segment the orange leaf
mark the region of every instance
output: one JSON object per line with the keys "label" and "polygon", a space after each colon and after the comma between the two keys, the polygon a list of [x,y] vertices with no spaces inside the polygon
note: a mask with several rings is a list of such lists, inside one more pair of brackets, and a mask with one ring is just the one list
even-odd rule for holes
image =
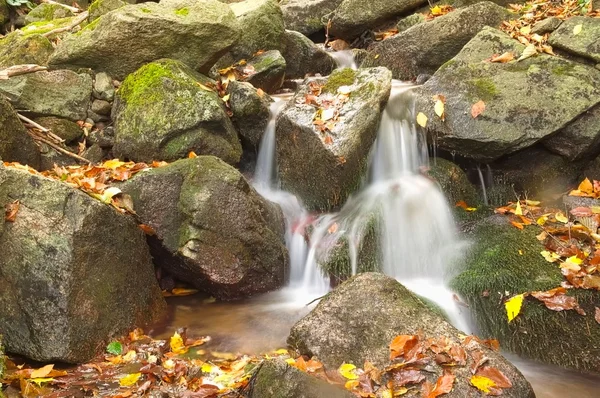
{"label": "orange leaf", "polygon": [[502,54],[497,56],[493,56],[490,60],[491,62],[500,63],[506,63],[512,61],[514,58],[514,54],[511,52],[506,52]]}
{"label": "orange leaf", "polygon": [[188,158],[196,158],[197,156],[197,155],[194,151],[190,151],[188,155]]}
{"label": "orange leaf", "polygon": [[393,340],[390,345],[390,361],[398,357],[403,355],[410,350],[417,344],[419,339],[417,335],[397,335]]}
{"label": "orange leaf", "polygon": [[439,377],[433,389],[427,396],[427,398],[435,398],[441,395],[449,393],[452,389],[455,378],[455,375],[448,371],[445,371],[443,375]]}
{"label": "orange leaf", "polygon": [[19,210],[20,204],[19,200],[15,200],[15,201],[6,204],[5,207],[5,221],[10,222],[15,222],[17,214]]}
{"label": "orange leaf", "polygon": [[477,118],[485,109],[486,105],[485,105],[484,101],[478,101],[477,103],[473,104],[473,105],[471,109],[471,114],[473,118]]}
{"label": "orange leaf", "polygon": [[588,194],[593,194],[594,190],[594,188],[592,184],[588,178],[585,178],[580,184],[578,188],[579,191]]}
{"label": "orange leaf", "polygon": [[523,230],[524,229],[524,225],[521,223],[515,221],[511,221],[511,224],[517,228],[521,230]]}
{"label": "orange leaf", "polygon": [[145,234],[150,236],[154,236],[156,233],[152,227],[148,225],[144,224],[139,224],[138,226]]}
{"label": "orange leaf", "polygon": [[512,383],[501,371],[496,368],[489,366],[480,368],[475,375],[486,377],[490,379],[495,383],[497,387],[502,388],[507,388],[512,387]]}

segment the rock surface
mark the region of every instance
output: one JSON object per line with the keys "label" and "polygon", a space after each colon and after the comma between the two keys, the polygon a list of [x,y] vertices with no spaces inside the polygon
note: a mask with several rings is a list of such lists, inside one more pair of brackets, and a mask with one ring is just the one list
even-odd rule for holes
{"label": "rock surface", "polygon": [[270,105],[271,99],[267,94],[259,95],[256,88],[249,83],[233,81],[228,84],[227,90],[230,96],[229,101],[230,107],[233,114],[232,120],[236,129],[244,142],[252,148],[256,149],[260,143],[270,118]]}
{"label": "rock surface", "polygon": [[44,127],[51,130],[53,134],[57,135],[59,137],[65,141],[65,144],[69,144],[75,141],[82,137],[84,133],[81,127],[76,123],[66,119],[51,116],[47,117],[40,117],[33,120],[38,123]]}
{"label": "rock surface", "polygon": [[[545,247],[536,237],[540,229],[527,227],[522,231],[511,225],[509,217],[494,215],[480,222],[470,237],[474,241],[461,273],[453,280],[452,285],[469,305],[477,325],[485,338],[491,337],[499,340],[502,348],[528,358],[565,367],[594,372],[600,370],[600,359],[596,354],[600,348],[600,325],[594,324],[593,315],[600,298],[599,292],[580,289],[570,289],[567,294],[576,297],[588,316],[582,316],[573,311],[556,312],[548,309],[536,299],[526,299],[518,317],[509,324],[506,318],[506,311],[500,298],[531,291],[544,291],[558,287],[564,279],[557,265],[548,262],[539,254]],[[502,295],[508,289],[507,296]]]}
{"label": "rock surface", "polygon": [[73,67],[91,67],[96,71],[104,71],[121,80],[146,63],[162,58],[171,58],[179,60],[201,72],[207,72],[210,68],[239,38],[238,24],[233,13],[229,7],[215,0],[204,0],[200,2],[189,0],[163,0],[160,4],[146,3],[125,6],[104,15],[80,31],[65,38],[59,45],[49,61],[53,66],[62,65]]}
{"label": "rock surface", "polygon": [[329,53],[318,47],[308,38],[299,32],[286,30],[284,38],[285,44],[285,49],[282,55],[286,61],[286,66],[285,75],[287,79],[303,78],[310,74],[315,74],[328,75],[335,69],[336,65],[335,61]]}
{"label": "rock surface", "polygon": [[368,51],[379,56],[375,59],[371,56],[362,66],[386,66],[393,72],[393,77],[402,80],[413,80],[421,73],[433,74],[440,66],[460,52],[464,45],[478,33],[485,26],[499,26],[502,20],[510,18],[510,14],[506,9],[488,1],[483,1],[462,9],[456,10],[430,21],[418,24],[388,39],[371,46]]}
{"label": "rock surface", "polygon": [[548,149],[565,157],[572,161],[586,158],[587,159],[595,157],[600,153],[600,104],[599,104],[580,115],[565,127],[558,132],[543,141],[543,143]]}
{"label": "rock surface", "polygon": [[455,164],[443,158],[438,157],[431,160],[429,175],[440,185],[441,190],[447,198],[450,207],[455,207],[456,202],[465,201],[469,207],[477,207],[481,201],[475,187],[471,184],[463,170]]}
{"label": "rock surface", "polygon": [[[103,15],[109,12],[117,9],[127,5],[128,2],[121,0],[94,0],[90,5],[88,9],[89,14],[88,19],[90,23],[98,18]],[[128,3],[133,3],[135,2],[133,0]]]}
{"label": "rock surface", "polygon": [[[427,128],[440,147],[480,161],[488,161],[527,147],[559,131],[574,119],[600,102],[600,71],[559,57],[541,54],[519,61],[507,63],[491,63],[483,62],[494,54],[513,53],[515,58],[519,58],[525,47],[499,30],[486,27],[462,49],[457,56],[443,65],[425,85],[417,89],[417,111],[422,112],[428,117]],[[434,95],[445,95],[445,121],[441,120],[434,112]],[[471,116],[472,105],[480,101],[484,101],[485,109],[476,119]]]}
{"label": "rock surface", "polygon": [[9,102],[0,96],[0,159],[7,162],[17,162],[28,165],[34,168],[39,168],[40,156],[39,149],[29,135]]}
{"label": "rock surface", "polygon": [[77,363],[87,361],[103,350],[109,338],[157,321],[166,308],[155,278],[150,255],[142,232],[131,218],[120,214],[111,207],[59,182],[25,172],[0,166],[0,207],[18,199],[20,206],[14,222],[2,221],[0,225],[0,243],[3,249],[0,259],[0,332],[4,337],[7,351],[39,361]]}
{"label": "rock surface", "polygon": [[[378,273],[363,273],[347,281],[323,298],[314,310],[293,326],[288,339],[289,345],[308,357],[315,356],[327,367],[337,369],[343,362],[352,363],[362,368],[364,361],[369,361],[380,369],[390,364],[390,342],[398,335],[420,335],[423,339],[445,337],[455,343],[460,341],[461,332],[446,322],[442,316],[432,311],[419,299],[394,279]],[[511,381],[513,386],[503,391],[503,396],[523,398],[535,396],[530,385],[516,368],[498,353],[475,343],[489,360],[488,365],[498,368]],[[452,372],[456,377],[452,391],[446,396],[461,398],[480,393],[468,383],[472,373],[467,367],[453,367]],[[431,363],[428,369],[434,382],[442,372],[441,366]],[[473,360],[467,354],[469,363]]]}
{"label": "rock surface", "polygon": [[191,150],[199,154],[208,154],[216,156],[231,164],[237,164],[241,155],[241,146],[232,123],[226,113],[222,99],[205,85],[215,84],[212,80],[195,72],[180,61],[164,59],[145,65],[126,79],[117,93],[112,115],[115,128],[115,141],[114,152],[118,157],[141,161],[163,160],[172,161],[186,157]]}
{"label": "rock surface", "polygon": [[336,37],[348,40],[352,39],[360,35],[363,31],[377,27],[383,23],[417,8],[427,2],[423,0],[371,0],[367,2],[363,0],[343,0],[333,13],[331,20],[330,34]]}
{"label": "rock surface", "polygon": [[286,65],[286,61],[278,50],[272,50],[271,51],[267,51],[248,60],[247,66],[253,68],[253,73],[244,79],[244,81],[251,83],[254,87],[259,88],[269,93],[273,92],[280,88],[285,78]]}
{"label": "rock surface", "polygon": [[250,58],[254,54],[259,51],[278,50],[282,51],[284,47],[283,37],[285,30],[283,16],[281,9],[276,0],[247,0],[235,3],[231,3],[231,7],[239,23],[239,28],[242,34],[231,50],[232,56],[236,59]]}
{"label": "rock surface", "polygon": [[6,95],[16,108],[24,109],[35,114],[42,115],[63,117],[74,121],[85,120],[92,92],[92,79],[90,75],[85,73],[78,74],[69,70],[55,70],[51,71],[43,71],[12,77],[7,80],[0,80],[0,93]]}
{"label": "rock surface", "polygon": [[272,359],[264,361],[258,368],[246,388],[247,392],[249,398],[347,398],[351,398],[355,396],[341,387],[337,387],[290,366],[283,360]]}
{"label": "rock surface", "polygon": [[326,18],[323,20],[325,16],[331,13],[344,0],[285,0],[281,5],[286,29],[297,31],[307,36],[324,29],[327,22]]}
{"label": "rock surface", "polygon": [[220,299],[235,299],[275,289],[283,284],[288,261],[283,239],[283,220],[280,208],[259,196],[238,171],[213,156],[200,156],[193,159],[180,160],[169,165],[139,174],[121,187],[123,191],[131,195],[138,215],[142,221],[156,230],[156,236],[160,241],[151,241],[155,261],[181,280],[190,283]]}
{"label": "rock surface", "polygon": [[51,42],[46,38],[38,34],[25,34],[21,31],[16,31],[8,34],[0,40],[0,68],[5,68],[16,65],[25,64],[31,64],[46,65],[50,56],[54,50]]}
{"label": "rock surface", "polygon": [[35,22],[46,21],[50,21],[54,19],[69,17],[74,15],[71,11],[57,4],[42,3],[37,6],[30,11],[25,17],[25,23],[28,24]]}
{"label": "rock surface", "polygon": [[[356,71],[347,68],[335,70],[328,78],[307,79],[282,111],[277,120],[277,155],[279,172],[282,188],[299,196],[309,209],[330,209],[343,203],[348,196],[358,187],[368,162],[368,154],[376,136],[380,115],[389,96],[391,88],[391,74],[386,68],[369,68]],[[350,92],[347,101],[342,103],[339,108],[339,120],[333,125],[330,133],[322,133],[316,130],[314,123],[315,112],[320,108],[306,103],[305,96],[310,93],[309,84],[322,85],[320,99],[336,99],[340,87]]]}
{"label": "rock surface", "polygon": [[[581,57],[587,58],[596,63],[600,63],[600,19],[589,17],[578,16],[567,19],[551,34],[548,40],[549,44],[556,48]],[[579,33],[575,34],[575,27],[581,24],[581,29]]]}

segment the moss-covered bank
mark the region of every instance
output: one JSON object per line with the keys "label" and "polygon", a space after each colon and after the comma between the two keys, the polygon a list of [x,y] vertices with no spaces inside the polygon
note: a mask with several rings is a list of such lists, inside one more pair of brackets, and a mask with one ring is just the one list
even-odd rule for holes
{"label": "moss-covered bank", "polygon": [[573,311],[554,312],[548,309],[540,302],[532,298],[527,298],[519,316],[509,324],[503,302],[503,298],[526,292],[547,290],[559,286],[563,278],[557,265],[545,261],[539,252],[544,249],[535,236],[541,231],[533,226],[520,230],[509,225],[509,219],[503,216],[492,216],[481,222],[473,234],[475,241],[465,263],[465,269],[452,281],[452,286],[470,305],[473,316],[483,336],[497,338],[503,348],[523,356],[544,362],[591,372],[600,372],[600,326],[594,319],[594,307],[600,306],[600,293],[572,288],[567,295],[575,296],[588,315],[582,316]]}

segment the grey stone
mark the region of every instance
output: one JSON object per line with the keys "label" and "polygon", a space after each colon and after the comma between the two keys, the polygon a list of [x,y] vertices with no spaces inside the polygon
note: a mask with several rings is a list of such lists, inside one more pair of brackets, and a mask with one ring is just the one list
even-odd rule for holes
{"label": "grey stone", "polygon": [[[572,17],[564,21],[549,37],[548,42],[550,45],[556,48],[590,60],[596,63],[600,62],[600,19],[591,17],[576,16],[578,17]],[[574,33],[574,28],[581,24],[581,31],[577,34]]]}
{"label": "grey stone", "polygon": [[95,129],[91,131],[88,137],[88,142],[92,144],[92,145],[97,144],[104,149],[111,149],[114,144],[114,129],[111,125],[102,129]]}
{"label": "grey stone", "polygon": [[113,101],[115,92],[115,88],[113,84],[112,78],[107,74],[103,72],[100,72],[95,75],[93,90],[93,94],[95,98],[108,101]]}
{"label": "grey stone", "polygon": [[416,13],[409,16],[403,18],[397,23],[396,27],[398,31],[398,32],[402,32],[418,24],[425,22],[425,16],[420,13]]}
{"label": "grey stone", "polygon": [[570,160],[576,160],[594,157],[600,154],[600,104],[599,104],[579,116],[565,127],[551,136],[543,142],[546,147],[552,151],[566,157]]}
{"label": "grey stone", "polygon": [[64,140],[66,144],[79,140],[83,135],[83,131],[81,127],[76,123],[69,120],[52,116],[46,117],[38,117],[33,120],[38,123],[44,127],[50,129],[52,133],[56,135]]}
{"label": "grey stone", "polygon": [[130,3],[136,3],[133,1],[128,2],[121,0],[94,0],[90,5],[88,9],[89,14],[88,19],[90,23],[98,18],[103,15],[107,14],[107,13],[122,7]]}
{"label": "grey stone", "polygon": [[180,61],[165,59],[145,65],[125,80],[117,93],[113,110],[113,117],[115,129],[115,142],[114,151],[116,156],[137,161],[146,161],[159,160],[172,161],[186,157],[190,151],[217,156],[231,164],[237,164],[241,155],[241,145],[231,121],[225,110],[223,102],[216,92],[207,89],[205,85],[215,85],[214,81],[195,72]]}
{"label": "grey stone", "polygon": [[27,132],[10,103],[0,96],[0,157],[3,161],[10,162],[17,162],[28,165],[34,168],[39,168],[40,154],[38,148],[33,140]]}
{"label": "grey stone", "polygon": [[105,152],[102,148],[98,143],[93,143],[90,147],[86,149],[82,156],[83,157],[87,159],[91,162],[94,163],[98,163],[102,161],[104,157],[105,153]]}
{"label": "grey stone", "polygon": [[0,223],[0,243],[3,249],[0,261],[0,328],[7,351],[43,362],[58,361],[72,363],[86,362],[105,349],[108,339],[155,322],[164,314],[165,304],[156,280],[144,234],[133,219],[117,212],[114,208],[60,182],[22,171],[0,166],[0,207],[19,199],[20,205],[15,221]]}
{"label": "grey stone", "polygon": [[531,31],[532,34],[536,34],[543,35],[547,33],[550,33],[554,31],[561,25],[562,22],[563,21],[555,17],[549,17],[535,23]]}
{"label": "grey stone", "polygon": [[53,70],[51,71],[42,71],[13,77],[7,80],[0,80],[0,93],[6,95],[16,108],[26,110],[36,114],[63,117],[75,121],[85,119],[92,92],[92,78],[86,73],[78,74],[69,70]]}
{"label": "grey stone", "polygon": [[103,100],[97,99],[92,102],[91,107],[90,109],[95,113],[99,114],[100,115],[110,115],[112,107],[112,105],[110,102]]}
{"label": "grey stone", "polygon": [[48,60],[54,49],[51,42],[45,37],[39,34],[25,34],[21,31],[17,30],[8,34],[0,39],[0,68],[5,68],[16,65],[27,64],[47,65]]}
{"label": "grey stone", "polygon": [[286,29],[297,31],[307,36],[324,29],[327,22],[326,16],[330,15],[343,0],[287,0],[281,4]]}
{"label": "grey stone", "polygon": [[181,280],[189,283],[221,299],[234,299],[275,289],[283,284],[288,261],[283,237],[284,231],[283,217],[279,207],[258,195],[239,172],[219,159],[211,156],[200,156],[192,159],[185,159],[137,175],[122,185],[121,189],[132,197],[136,211],[141,221],[155,230],[157,239],[150,241],[156,263]]}
{"label": "grey stone", "polygon": [[232,120],[239,134],[246,143],[253,148],[257,148],[261,140],[269,121],[270,116],[269,105],[272,100],[269,96],[265,94],[261,97],[253,86],[249,83],[234,81],[229,83],[227,90],[230,95],[229,102],[231,110],[233,114]]}
{"label": "grey stone", "polygon": [[285,78],[286,62],[280,52],[276,50],[270,50],[272,51],[267,51],[248,60],[247,65],[253,68],[253,73],[243,80],[250,83],[256,88],[260,88],[269,93],[272,93],[281,87]]}
{"label": "grey stone", "polygon": [[324,76],[329,74],[337,67],[334,59],[328,52],[317,46],[308,38],[301,33],[293,31],[286,30],[284,38],[285,44],[285,49],[283,52],[283,56],[286,61],[286,66],[285,75],[286,79],[304,78],[308,75],[320,74]]}
{"label": "grey stone", "polygon": [[248,58],[260,50],[264,51],[271,50],[278,50],[282,51],[284,47],[283,35],[285,30],[282,12],[276,0],[247,0],[231,4],[231,8],[236,16],[242,34],[231,50],[232,56],[236,59]]}
{"label": "grey stone", "polygon": [[[496,63],[482,62],[494,55],[510,52],[518,59],[526,48],[501,31],[486,27],[462,49],[457,56],[442,66],[426,84],[415,90],[417,97],[417,112],[423,112],[428,118],[427,128],[440,147],[480,161],[489,161],[530,146],[564,128],[573,120],[600,102],[600,72],[593,68],[558,57],[544,54],[538,54],[523,60],[506,63]],[[434,95],[445,95],[445,121],[441,120],[434,112]],[[485,102],[485,109],[476,119],[471,116],[472,106],[479,101]]]}

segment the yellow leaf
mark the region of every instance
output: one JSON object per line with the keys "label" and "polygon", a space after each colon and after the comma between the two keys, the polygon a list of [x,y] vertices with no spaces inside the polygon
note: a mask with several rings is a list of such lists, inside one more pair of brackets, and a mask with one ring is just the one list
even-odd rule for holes
{"label": "yellow leaf", "polygon": [[528,206],[536,206],[540,205],[541,202],[539,201],[529,200],[527,200],[525,201]]}
{"label": "yellow leaf", "polygon": [[30,378],[34,379],[39,378],[43,378],[47,376],[53,369],[54,365],[52,363],[41,368],[33,370],[31,373]]}
{"label": "yellow leaf", "polygon": [[522,208],[521,209],[520,201],[518,201],[516,206],[515,213],[513,214],[518,215],[523,215]]}
{"label": "yellow leaf", "polygon": [[393,396],[396,397],[401,396],[405,394],[409,391],[408,388],[404,387],[400,387],[395,389],[394,390]]}
{"label": "yellow leaf", "polygon": [[380,56],[380,54],[376,54],[374,57],[374,59],[378,59]]}
{"label": "yellow leaf", "polygon": [[524,298],[524,294],[520,294],[511,298],[505,302],[505,307],[507,315],[508,320],[509,324],[516,316],[518,316],[521,310]]}
{"label": "yellow leaf", "polygon": [[556,262],[560,257],[559,255],[553,252],[548,251],[544,250],[539,253],[545,258],[546,261],[553,263],[551,262]]}
{"label": "yellow leaf", "polygon": [[126,362],[130,362],[136,359],[137,355],[135,350],[129,350],[123,357],[123,361]]}
{"label": "yellow leaf", "polygon": [[106,161],[102,165],[103,167],[111,169],[115,169],[124,165],[126,163],[124,162],[123,162],[118,159],[114,159]]}
{"label": "yellow leaf", "polygon": [[141,377],[141,373],[134,373],[123,377],[119,379],[119,383],[121,386],[126,387],[134,385],[140,378]]}
{"label": "yellow leaf", "polygon": [[29,380],[29,381],[34,383],[41,387],[41,384],[44,383],[51,382],[55,380],[54,378],[33,378]]}
{"label": "yellow leaf", "polygon": [[560,222],[562,223],[566,223],[568,222],[568,218],[561,212],[557,212],[555,215],[555,219]]}
{"label": "yellow leaf", "polygon": [[206,91],[213,91],[213,90],[199,82],[195,83],[202,89]]}
{"label": "yellow leaf", "polygon": [[475,375],[470,378],[470,383],[481,391],[485,393],[489,393],[491,387],[495,387],[496,385],[494,381],[486,377],[482,376]]}
{"label": "yellow leaf", "polygon": [[427,124],[428,119],[426,115],[421,112],[420,111],[417,115],[416,120],[417,124],[422,127],[425,128]]}
{"label": "yellow leaf", "polygon": [[187,348],[186,348],[182,338],[179,334],[179,333],[175,332],[173,336],[170,339],[170,347],[172,352],[176,354],[179,354],[187,352]]}
{"label": "yellow leaf", "polygon": [[573,29],[573,35],[579,35],[577,34],[581,33],[582,29],[582,24],[580,24],[576,25]]}
{"label": "yellow leaf", "polygon": [[531,31],[531,26],[527,25],[520,28],[520,33],[524,35],[529,35]]}
{"label": "yellow leaf", "polygon": [[524,254],[523,250],[519,249],[518,252],[519,255],[524,255]]}
{"label": "yellow leaf", "polygon": [[[215,372],[220,369],[216,366],[212,364],[208,363],[204,363],[201,367],[201,371],[204,373],[215,373]],[[291,358],[289,358],[290,359],[286,360],[287,363],[291,359],[293,363],[294,360]]]}
{"label": "yellow leaf", "polygon": [[351,380],[358,379],[358,375],[356,373],[356,366],[352,364],[344,363],[339,367],[338,371],[341,375],[347,379]]}
{"label": "yellow leaf", "polygon": [[289,353],[287,349],[281,348],[283,349],[279,349],[275,351],[276,354],[281,355],[288,355],[288,353]]}
{"label": "yellow leaf", "polygon": [[590,208],[592,212],[592,213],[596,214],[600,214],[600,206],[591,206]]}
{"label": "yellow leaf", "polygon": [[345,383],[344,387],[348,390],[352,390],[358,387],[359,385],[359,381],[357,380],[349,380]]}
{"label": "yellow leaf", "polygon": [[546,222],[548,219],[549,214],[550,216],[550,212],[539,217],[536,222],[538,225],[543,226]]}
{"label": "yellow leaf", "polygon": [[289,365],[294,365],[295,363],[295,359],[291,358],[287,358],[289,359],[286,359],[286,363]]}
{"label": "yellow leaf", "polygon": [[572,256],[568,258],[567,257],[566,262],[570,262],[570,263],[578,265],[582,264],[583,260],[582,260],[576,256]]}
{"label": "yellow leaf", "polygon": [[517,61],[520,61],[530,57],[536,54],[537,52],[537,50],[534,44],[531,44],[527,45],[522,54]]}
{"label": "yellow leaf", "polygon": [[103,193],[99,195],[99,198],[102,202],[110,204],[114,196],[121,193],[122,192],[119,188],[115,187],[110,187],[106,189],[105,189]]}
{"label": "yellow leaf", "polygon": [[226,95],[221,98],[223,102],[225,102],[229,101],[230,95],[231,94],[228,94]]}
{"label": "yellow leaf", "polygon": [[436,114],[437,115],[443,120],[445,119],[444,114],[445,109],[444,108],[444,104],[441,99],[437,99],[435,103],[434,110]]}
{"label": "yellow leaf", "polygon": [[578,189],[578,190],[584,193],[591,194],[595,191],[594,190],[592,182],[587,178],[586,178],[579,184]]}

